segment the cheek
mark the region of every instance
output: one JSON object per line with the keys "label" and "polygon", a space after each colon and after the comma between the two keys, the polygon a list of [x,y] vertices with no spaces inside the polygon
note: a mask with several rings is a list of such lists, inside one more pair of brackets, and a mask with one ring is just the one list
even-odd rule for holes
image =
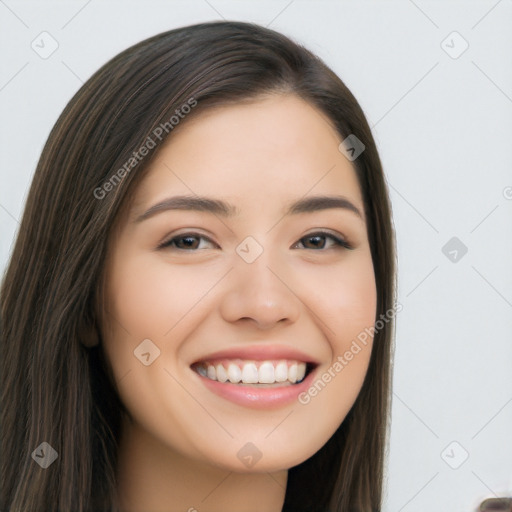
{"label": "cheek", "polygon": [[[377,297],[376,286],[371,257],[356,259],[334,273],[332,269],[316,283],[326,283],[321,289],[317,287],[308,304],[317,314],[331,352],[331,360],[325,362],[319,367],[315,378],[308,389],[298,397],[303,411],[305,424],[300,426],[319,430],[324,438],[330,437],[342,422],[357,399],[367,373],[373,343],[372,328],[375,322]],[[315,424],[318,417],[323,417],[324,421],[321,426]],[[331,411],[327,416],[322,411]]]}
{"label": "cheek", "polygon": [[[219,278],[216,273],[207,267],[201,269],[196,266],[183,267],[178,270],[163,259],[158,261],[145,255],[133,255],[123,259],[119,257],[110,270],[107,289],[108,305],[103,319],[104,347],[115,376],[119,380],[130,372],[130,378],[155,372],[161,367],[173,368],[177,365],[175,360],[180,349],[181,342],[195,325],[201,321],[206,313],[205,309],[208,303],[205,299],[208,292]],[[144,366],[136,357],[149,351],[157,356],[149,366]]]}
{"label": "cheek", "polygon": [[[352,259],[336,269],[332,268],[315,274],[316,286],[311,287],[313,291],[309,296],[308,306],[315,312],[331,351],[331,360],[319,367],[317,387],[310,392],[316,397],[322,390],[322,396],[315,400],[318,404],[338,411],[343,417],[356,398],[366,375],[373,345],[373,328],[375,324],[377,301],[377,293],[372,260],[369,252],[360,255],[353,254]],[[324,387],[329,390],[323,392]]]}
{"label": "cheek", "polygon": [[340,285],[338,290],[339,298],[337,305],[339,313],[336,325],[336,329],[340,332],[340,336],[346,340],[348,333],[352,337],[356,336],[361,332],[374,325],[376,313],[377,301],[377,295],[376,286],[373,269],[372,265],[360,265],[355,271],[347,274],[340,279]]}
{"label": "cheek", "polygon": [[[106,356],[112,368],[121,400],[135,420],[149,430],[162,429],[157,433],[163,439],[171,437],[167,431],[170,424],[174,425],[172,436],[173,443],[178,444],[186,436],[187,429],[192,429],[192,419],[184,418],[175,404],[187,404],[190,400],[189,394],[170,376],[176,373],[175,357],[179,342],[173,343],[172,338],[180,340],[184,330],[190,329],[189,322],[196,318],[190,309],[197,304],[194,314],[200,309],[198,303],[212,285],[211,272],[202,273],[192,269],[171,270],[169,264],[151,261],[146,257],[132,256],[118,261],[111,267],[107,289],[108,307],[103,321],[104,345]],[[149,353],[150,364],[144,365],[142,354]],[[145,340],[150,340],[154,345],[148,344]]]}
{"label": "cheek", "polygon": [[165,335],[185,316],[194,304],[198,302],[208,289],[212,280],[211,272],[184,268],[178,271],[167,263],[158,261],[153,258],[138,256],[119,264],[111,276],[109,294],[110,304],[112,315],[124,329],[121,334],[125,337],[128,332],[133,340],[147,338],[164,339]]}
{"label": "cheek", "polygon": [[345,351],[351,340],[370,327],[374,325],[377,305],[377,294],[373,266],[370,255],[363,254],[359,255],[354,254],[351,260],[341,264],[337,268],[333,267],[312,271],[310,279],[306,278],[306,274],[302,274],[304,281],[309,290],[304,292],[308,299],[308,305],[323,323],[323,329],[330,342],[333,352]]}
{"label": "cheek", "polygon": [[[154,345],[152,354],[160,357],[163,346],[164,335],[176,323],[171,312],[180,313],[179,299],[171,286],[166,285],[166,281],[159,266],[140,257],[131,256],[124,259],[118,258],[111,267],[108,275],[107,294],[107,307],[103,318],[104,346],[116,377],[120,379],[128,372],[143,366],[135,358],[135,352],[144,340],[151,340]],[[152,345],[145,342],[148,350]]]}

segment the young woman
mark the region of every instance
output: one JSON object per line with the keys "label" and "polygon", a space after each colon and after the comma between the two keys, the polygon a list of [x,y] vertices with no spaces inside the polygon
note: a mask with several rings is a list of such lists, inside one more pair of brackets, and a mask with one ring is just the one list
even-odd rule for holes
{"label": "young woman", "polygon": [[380,510],[390,408],[391,361],[395,291],[394,237],[387,189],[375,143],[361,107],[340,79],[317,56],[280,34],[250,23],[214,22],[185,27],[154,36],[122,52],[96,72],[70,101],[49,136],[34,177],[18,235],[1,289],[1,397],[2,444],[0,509],[14,512],[59,511],[338,512]]}

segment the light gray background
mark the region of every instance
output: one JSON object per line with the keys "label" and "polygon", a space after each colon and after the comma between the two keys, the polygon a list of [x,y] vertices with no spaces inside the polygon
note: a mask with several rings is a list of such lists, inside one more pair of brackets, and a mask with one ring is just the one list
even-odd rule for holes
{"label": "light gray background", "polygon": [[[0,0],[0,37],[3,50],[0,71],[1,165],[0,218],[0,266],[5,268],[37,160],[51,128],[64,107],[83,82],[107,60],[125,48],[151,35],[187,24],[224,18],[257,22],[291,36],[321,56],[347,84],[361,104],[374,131],[389,184],[398,239],[399,301],[404,307],[397,318],[392,424],[385,512],[446,510],[452,512],[471,512],[484,497],[512,495],[512,235],[512,67],[512,0],[448,2],[419,0],[385,1],[223,1],[219,0],[122,2],[91,0],[61,2]],[[46,60],[32,49],[31,44],[50,50],[53,37],[59,46]],[[459,247],[442,248],[453,237],[460,239]],[[462,256],[460,242],[468,248]]]}

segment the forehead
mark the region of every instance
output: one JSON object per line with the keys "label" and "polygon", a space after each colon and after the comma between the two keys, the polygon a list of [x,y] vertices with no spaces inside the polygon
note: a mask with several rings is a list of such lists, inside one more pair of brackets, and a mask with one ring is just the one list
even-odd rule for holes
{"label": "forehead", "polygon": [[208,109],[183,122],[178,131],[170,135],[135,192],[130,218],[134,218],[150,202],[161,200],[171,194],[195,194],[229,198],[236,202],[239,209],[261,208],[261,201],[283,203],[311,193],[326,194],[338,193],[360,202],[361,198],[356,172],[353,166],[338,149],[341,139],[330,120],[319,110],[297,96],[288,94],[270,96],[250,102]]}

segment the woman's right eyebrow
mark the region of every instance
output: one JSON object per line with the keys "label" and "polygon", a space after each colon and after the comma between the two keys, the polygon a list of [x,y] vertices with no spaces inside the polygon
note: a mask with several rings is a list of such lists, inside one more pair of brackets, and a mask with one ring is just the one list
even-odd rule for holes
{"label": "woman's right eyebrow", "polygon": [[[193,196],[186,195],[170,197],[165,199],[152,206],[143,213],[135,217],[133,223],[139,223],[161,212],[172,210],[179,210],[200,211],[207,212],[224,217],[233,217],[240,214],[240,210],[235,206],[218,199],[195,195]],[[346,210],[354,213],[363,221],[363,216],[360,210],[349,200],[343,196],[333,195],[323,195],[319,196],[312,196],[300,199],[291,203],[285,211],[284,216],[307,213],[336,208]]]}

